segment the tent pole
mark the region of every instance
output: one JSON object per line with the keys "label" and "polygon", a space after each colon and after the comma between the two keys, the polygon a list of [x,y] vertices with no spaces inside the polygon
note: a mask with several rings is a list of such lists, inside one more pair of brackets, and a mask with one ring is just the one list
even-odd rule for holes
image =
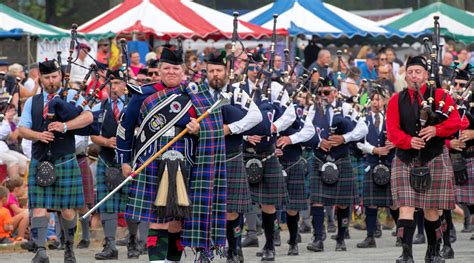
{"label": "tent pole", "polygon": [[30,44],[31,46],[30,39],[31,41],[30,35],[28,32],[26,36],[27,38],[27,66],[29,70],[30,66],[30,61],[31,55]]}

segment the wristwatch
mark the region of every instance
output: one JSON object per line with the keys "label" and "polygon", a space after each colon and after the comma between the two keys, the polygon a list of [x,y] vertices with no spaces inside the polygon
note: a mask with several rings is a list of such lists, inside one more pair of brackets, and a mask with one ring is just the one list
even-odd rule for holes
{"label": "wristwatch", "polygon": [[64,122],[63,125],[63,133],[62,131],[63,134],[67,132],[68,128],[66,122]]}

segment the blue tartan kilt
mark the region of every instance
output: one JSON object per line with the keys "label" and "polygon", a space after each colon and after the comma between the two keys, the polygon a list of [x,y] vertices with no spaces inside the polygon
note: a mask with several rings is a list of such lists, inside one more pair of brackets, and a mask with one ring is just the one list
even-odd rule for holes
{"label": "blue tartan kilt", "polygon": [[[254,203],[262,205],[274,205],[279,207],[283,207],[287,203],[288,199],[288,194],[285,182],[285,179],[282,173],[282,167],[278,160],[278,157],[273,156],[264,162],[263,163],[264,172],[262,180],[256,184],[250,184],[250,189],[252,200]],[[268,156],[267,154],[258,154],[256,157],[260,160]]]}
{"label": "blue tartan kilt", "polygon": [[[362,201],[364,206],[388,207],[392,205],[392,196],[390,183],[384,186],[380,186],[374,183],[372,176],[370,172],[365,172],[363,190]],[[373,167],[370,168],[373,169]]]}
{"label": "blue tartan kilt", "polygon": [[[125,211],[126,204],[128,199],[128,186],[126,185],[118,191],[108,200],[97,209],[98,213],[116,213]],[[105,175],[107,167],[111,167],[120,168],[120,164],[116,164],[108,163],[100,157],[98,159],[96,171],[96,203],[104,199],[106,195],[110,192],[107,188],[105,182]]]}
{"label": "blue tartan kilt", "polygon": [[357,193],[359,197],[362,196],[364,187],[365,186],[364,182],[365,174],[364,167],[365,169],[365,162],[364,158],[361,158],[351,155],[351,163],[354,175],[355,175],[356,179],[356,189],[357,189],[356,193]]}
{"label": "blue tartan kilt", "polygon": [[[125,217],[130,219],[149,222],[152,223],[164,224],[174,220],[181,220],[181,218],[167,217],[164,218],[157,215],[154,208],[154,203],[156,199],[161,176],[159,173],[159,169],[161,160],[157,159],[152,162],[135,177],[129,187],[129,197],[125,212]],[[189,181],[191,168],[189,163],[185,162],[184,166],[186,170],[183,174],[186,178],[184,179]],[[139,167],[142,163],[137,163],[135,167]]]}
{"label": "blue tartan kilt", "polygon": [[305,210],[308,208],[307,195],[305,192],[305,181],[306,167],[307,163],[302,157],[298,161],[290,163],[282,163],[284,169],[287,175],[286,177],[286,181],[289,198],[288,202],[286,206],[286,210]]}
{"label": "blue tartan kilt", "polygon": [[242,151],[230,154],[227,154],[226,159],[227,193],[227,212],[246,213],[252,211],[252,200],[250,194],[249,185],[246,174],[244,164]]}
{"label": "blue tartan kilt", "polygon": [[354,176],[349,156],[340,158],[336,163],[339,171],[339,181],[332,185],[328,185],[322,182],[320,174],[320,167],[324,164],[316,157],[313,166],[313,171],[310,182],[310,190],[311,188],[310,198],[312,204],[335,205],[353,205],[357,197],[355,186],[355,176]]}
{"label": "blue tartan kilt", "polygon": [[56,182],[51,186],[45,187],[39,186],[36,182],[36,169],[40,162],[36,159],[32,159],[29,166],[28,185],[28,205],[30,209],[37,208],[44,208],[54,210],[81,208],[85,207],[81,172],[75,154],[69,154],[55,161]]}

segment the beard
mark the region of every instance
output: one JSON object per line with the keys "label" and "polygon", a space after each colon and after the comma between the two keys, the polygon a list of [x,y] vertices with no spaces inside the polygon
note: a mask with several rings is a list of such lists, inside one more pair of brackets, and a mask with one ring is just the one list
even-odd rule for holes
{"label": "beard", "polygon": [[214,78],[209,81],[209,86],[214,89],[216,90],[220,90],[223,86],[224,88],[225,83],[225,79]]}
{"label": "beard", "polygon": [[50,84],[46,86],[44,86],[45,91],[50,94],[56,93],[59,89],[61,85],[61,83],[54,83]]}

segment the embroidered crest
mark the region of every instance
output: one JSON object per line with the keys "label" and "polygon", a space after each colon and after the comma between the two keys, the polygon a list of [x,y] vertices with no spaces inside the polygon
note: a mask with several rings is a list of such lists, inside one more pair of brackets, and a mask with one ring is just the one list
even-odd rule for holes
{"label": "embroidered crest", "polygon": [[302,117],[303,115],[303,109],[299,107],[296,109],[297,116]]}
{"label": "embroidered crest", "polygon": [[166,123],[166,119],[164,115],[162,114],[155,114],[152,118],[149,123],[149,128],[151,131],[156,132],[162,128]]}
{"label": "embroidered crest", "polygon": [[199,89],[198,85],[194,82],[190,82],[188,85],[188,87],[193,94],[197,94],[199,90]]}
{"label": "embroidered crest", "polygon": [[181,111],[182,107],[180,103],[176,101],[175,101],[171,103],[170,106],[170,112],[173,113],[177,113]]}

